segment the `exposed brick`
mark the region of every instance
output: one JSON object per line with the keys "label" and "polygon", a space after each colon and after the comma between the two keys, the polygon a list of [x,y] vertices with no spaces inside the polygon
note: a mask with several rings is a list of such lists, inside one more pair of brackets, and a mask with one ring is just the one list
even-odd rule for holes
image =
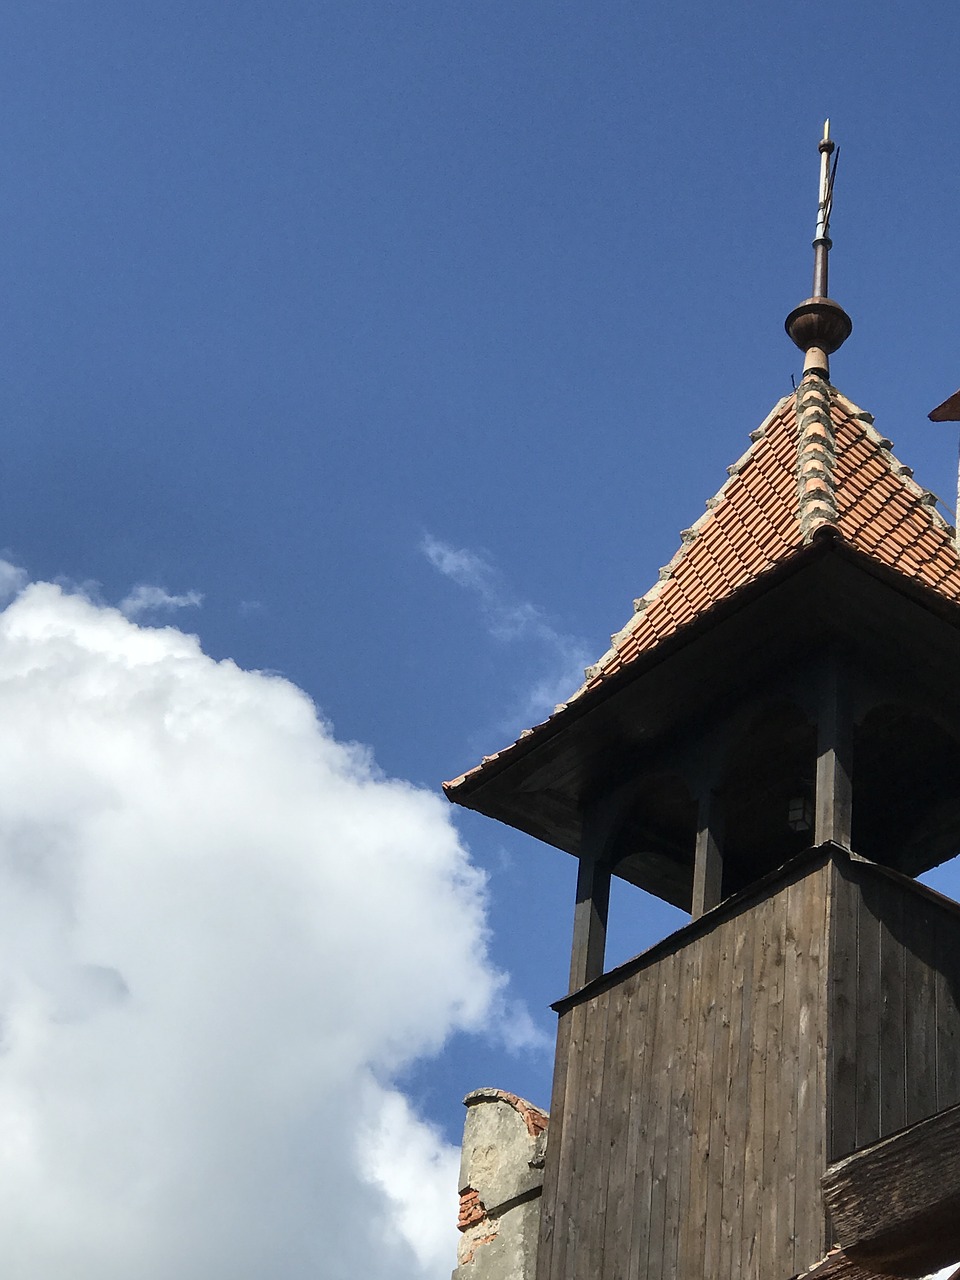
{"label": "exposed brick", "polygon": [[481,1200],[479,1194],[475,1189],[468,1187],[460,1192],[460,1197],[457,1230],[463,1232],[475,1224],[484,1220],[487,1216],[486,1209]]}

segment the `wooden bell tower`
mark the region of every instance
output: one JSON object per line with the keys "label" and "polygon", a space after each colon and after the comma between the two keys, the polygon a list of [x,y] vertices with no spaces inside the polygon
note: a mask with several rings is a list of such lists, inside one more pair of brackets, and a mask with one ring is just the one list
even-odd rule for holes
{"label": "wooden bell tower", "polygon": [[[559,1029],[537,1269],[537,1280],[787,1280],[817,1263],[832,1242],[820,1188],[828,1163],[960,1100],[960,907],[912,879],[960,850],[960,567],[953,531],[865,414],[830,385],[829,359],[853,327],[827,290],[833,143],[824,129],[813,294],[787,317],[786,330],[805,356],[801,385],[774,407],[655,583],[575,695],[545,722],[446,787],[449,798],[545,840],[579,858],[570,993],[557,1003]],[[606,910],[611,876],[619,876],[691,912],[691,923],[626,965],[604,972]]]}

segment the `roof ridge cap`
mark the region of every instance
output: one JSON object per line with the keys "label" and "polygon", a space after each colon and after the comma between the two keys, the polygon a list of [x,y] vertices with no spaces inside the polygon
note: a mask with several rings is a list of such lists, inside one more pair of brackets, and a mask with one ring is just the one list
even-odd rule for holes
{"label": "roof ridge cap", "polygon": [[796,465],[797,497],[796,513],[804,544],[808,544],[823,526],[836,526],[839,518],[835,478],[836,444],[832,413],[833,389],[824,377],[809,372],[802,380],[796,392],[797,440]]}

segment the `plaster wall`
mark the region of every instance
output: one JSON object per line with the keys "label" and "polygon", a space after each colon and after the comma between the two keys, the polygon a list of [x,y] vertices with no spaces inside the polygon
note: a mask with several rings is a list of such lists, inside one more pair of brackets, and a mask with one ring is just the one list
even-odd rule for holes
{"label": "plaster wall", "polygon": [[461,1159],[458,1264],[452,1280],[534,1280],[548,1115],[515,1095],[497,1089],[479,1089],[464,1099],[467,1110]]}

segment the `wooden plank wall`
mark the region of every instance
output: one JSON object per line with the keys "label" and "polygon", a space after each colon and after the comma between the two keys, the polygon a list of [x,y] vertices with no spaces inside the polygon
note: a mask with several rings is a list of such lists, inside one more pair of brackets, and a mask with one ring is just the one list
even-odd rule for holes
{"label": "wooden plank wall", "polygon": [[836,862],[832,935],[831,997],[828,1029],[830,1085],[828,1158],[832,1162],[859,1148],[960,1101],[960,913],[903,877],[891,876],[867,863],[840,861]]}
{"label": "wooden plank wall", "polygon": [[755,1280],[798,1274],[826,1252],[819,1180],[825,1166],[826,985],[830,864],[813,865],[690,938],[561,1013],[537,1274],[538,1280],[685,1280],[707,1275],[713,1280]]}

